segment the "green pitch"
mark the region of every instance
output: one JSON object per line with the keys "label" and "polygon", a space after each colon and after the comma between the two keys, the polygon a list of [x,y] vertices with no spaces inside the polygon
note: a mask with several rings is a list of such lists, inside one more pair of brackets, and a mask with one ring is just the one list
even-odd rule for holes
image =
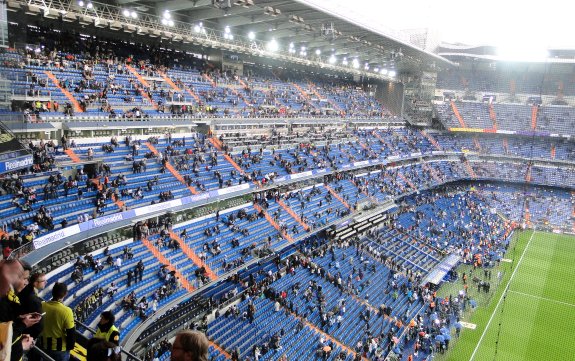
{"label": "green pitch", "polygon": [[[515,240],[515,251],[511,247],[505,258],[513,259],[512,263],[503,263],[498,267],[504,274],[497,290],[486,302],[486,306],[482,306],[464,321],[477,324],[476,330],[463,329],[460,339],[455,341],[453,348],[444,355],[438,355],[435,360],[474,361],[521,361],[526,360],[533,361],[548,360],[575,361],[575,237],[558,234],[528,231],[520,234]],[[507,286],[507,293],[502,297]]]}

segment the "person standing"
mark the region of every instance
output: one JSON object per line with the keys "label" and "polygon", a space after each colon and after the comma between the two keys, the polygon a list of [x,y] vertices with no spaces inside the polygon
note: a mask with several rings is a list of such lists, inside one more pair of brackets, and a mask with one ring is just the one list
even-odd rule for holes
{"label": "person standing", "polygon": [[73,312],[71,308],[62,303],[67,294],[67,288],[66,284],[56,282],[52,290],[52,300],[43,303],[42,308],[45,313],[44,320],[44,329],[42,330],[41,337],[42,346],[45,352],[56,361],[68,361],[70,358],[70,350],[74,349],[75,339],[75,326]]}
{"label": "person standing", "polygon": [[118,256],[115,261],[115,266],[118,272],[120,272],[122,265],[122,260],[121,256]]}
{"label": "person standing", "polygon": [[[18,295],[20,302],[20,314],[42,314],[42,304],[43,300],[38,296],[38,292],[44,289],[47,281],[46,275],[43,273],[35,273],[30,276],[29,282]],[[24,333],[29,335],[35,339],[37,339],[43,328],[43,320],[42,320],[34,325],[25,329]],[[30,361],[40,360],[41,358],[36,350],[32,349],[27,355],[27,359]]]}
{"label": "person standing", "polygon": [[171,361],[208,361],[208,351],[209,343],[207,337],[202,333],[198,331],[188,330],[185,330],[178,332],[171,348]]}
{"label": "person standing", "polygon": [[2,327],[7,329],[11,327],[12,331],[12,346],[10,352],[10,361],[18,361],[22,359],[23,353],[31,349],[34,343],[34,338],[23,332],[27,329],[40,322],[42,315],[38,313],[21,314],[19,311],[21,308],[21,304],[17,295],[23,290],[28,283],[28,279],[25,273],[27,272],[20,261],[16,260],[9,260],[5,261],[0,261],[0,323],[4,323],[3,326],[8,326],[7,322],[12,322],[12,326]]}
{"label": "person standing", "polygon": [[119,345],[120,335],[119,329],[114,325],[115,319],[114,315],[110,310],[102,312],[100,320],[97,326],[97,331],[94,336],[94,338],[98,338]]}

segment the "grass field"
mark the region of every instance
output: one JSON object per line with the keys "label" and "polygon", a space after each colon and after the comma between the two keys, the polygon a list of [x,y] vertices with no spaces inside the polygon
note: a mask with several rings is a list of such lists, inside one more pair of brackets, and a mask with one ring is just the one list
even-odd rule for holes
{"label": "grass field", "polygon": [[[498,269],[502,271],[504,275],[496,291],[479,302],[481,306],[472,314],[463,320],[478,325],[475,330],[464,329],[459,340],[454,340],[452,348],[444,355],[437,355],[434,360],[475,361],[515,361],[526,360],[575,361],[575,237],[558,234],[528,231],[520,233],[513,242],[506,257],[512,259],[512,263],[502,262]],[[440,294],[453,291],[453,287],[448,284],[445,290],[441,289]]]}

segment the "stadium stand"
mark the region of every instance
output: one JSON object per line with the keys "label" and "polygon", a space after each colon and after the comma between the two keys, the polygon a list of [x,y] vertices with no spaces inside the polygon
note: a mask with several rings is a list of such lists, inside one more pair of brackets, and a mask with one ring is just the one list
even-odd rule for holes
{"label": "stadium stand", "polygon": [[[383,360],[423,360],[449,348],[449,338],[459,336],[457,315],[474,300],[464,295],[455,301],[436,297],[436,286],[453,275],[454,266],[463,263],[488,270],[503,258],[515,228],[535,226],[558,232],[575,232],[575,148],[572,140],[575,117],[570,107],[550,103],[560,78],[554,74],[544,79],[459,70],[440,70],[436,89],[456,95],[434,106],[437,117],[434,127],[420,128],[390,106],[363,79],[295,68],[246,62],[241,72],[221,68],[198,54],[108,37],[107,32],[94,36],[64,29],[54,38],[52,26],[29,26],[10,24],[16,46],[0,51],[0,73],[10,84],[12,95],[24,97],[2,113],[0,158],[26,157],[28,163],[3,170],[0,182],[0,238],[4,258],[29,260],[51,285],[62,282],[69,290],[62,303],[72,308],[81,336],[89,339],[103,311],[111,311],[130,359],[169,360],[174,333],[185,328],[202,330],[209,337],[211,360]],[[44,301],[51,298],[51,286],[37,292]],[[531,94],[545,95],[541,105],[529,100]],[[575,95],[572,82],[567,82],[563,95]],[[486,100],[476,94],[494,94]]]}

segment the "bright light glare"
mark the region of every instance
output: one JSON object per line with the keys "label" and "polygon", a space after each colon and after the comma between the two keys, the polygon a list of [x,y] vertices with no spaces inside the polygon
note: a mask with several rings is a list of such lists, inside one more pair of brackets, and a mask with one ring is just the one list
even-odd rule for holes
{"label": "bright light glare", "polygon": [[171,19],[171,15],[169,11],[170,10],[165,10],[163,16],[166,19]]}
{"label": "bright light glare", "polygon": [[390,73],[388,73],[390,77],[395,77],[396,75],[396,71],[392,70],[390,71],[388,72]]}
{"label": "bright light glare", "polygon": [[541,62],[544,62],[549,56],[548,50],[544,48],[539,47],[535,44],[528,45],[512,44],[508,44],[497,48],[497,52],[499,56],[502,60],[511,61]]}
{"label": "bright light glare", "polygon": [[381,74],[385,75],[389,72],[388,71],[387,69],[381,69]]}
{"label": "bright light glare", "polygon": [[84,1],[80,0],[78,3],[79,6],[82,7],[84,6]]}
{"label": "bright light glare", "polygon": [[321,54],[321,50],[320,49],[316,49],[315,53],[317,54],[315,55],[320,55]]}
{"label": "bright light glare", "polygon": [[89,9],[92,9],[93,7],[93,5],[90,1],[87,5],[88,10]]}
{"label": "bright light glare", "polygon": [[274,52],[278,51],[279,47],[279,46],[278,42],[274,39],[272,39],[272,40],[268,42],[267,47],[268,50],[272,52]]}
{"label": "bright light glare", "polygon": [[255,38],[255,33],[252,31],[251,30],[248,34],[248,38],[251,40],[254,40]]}
{"label": "bright light glare", "polygon": [[336,57],[333,55],[331,55],[329,59],[329,61],[332,65],[333,64],[336,62]]}
{"label": "bright light glare", "polygon": [[138,17],[138,14],[134,11],[133,10],[130,14],[131,17],[135,19]]}
{"label": "bright light glare", "polygon": [[199,25],[195,25],[194,28],[194,32],[199,33],[201,29]]}
{"label": "bright light glare", "polygon": [[123,15],[126,17],[129,17],[130,15],[130,11],[128,9],[124,9],[123,11]]}
{"label": "bright light glare", "polygon": [[226,34],[228,34],[232,31],[231,30],[229,26],[226,26],[224,31],[225,31]]}
{"label": "bright light glare", "polygon": [[359,69],[359,63],[358,59],[353,59],[352,64],[353,67],[357,69],[358,67]]}

